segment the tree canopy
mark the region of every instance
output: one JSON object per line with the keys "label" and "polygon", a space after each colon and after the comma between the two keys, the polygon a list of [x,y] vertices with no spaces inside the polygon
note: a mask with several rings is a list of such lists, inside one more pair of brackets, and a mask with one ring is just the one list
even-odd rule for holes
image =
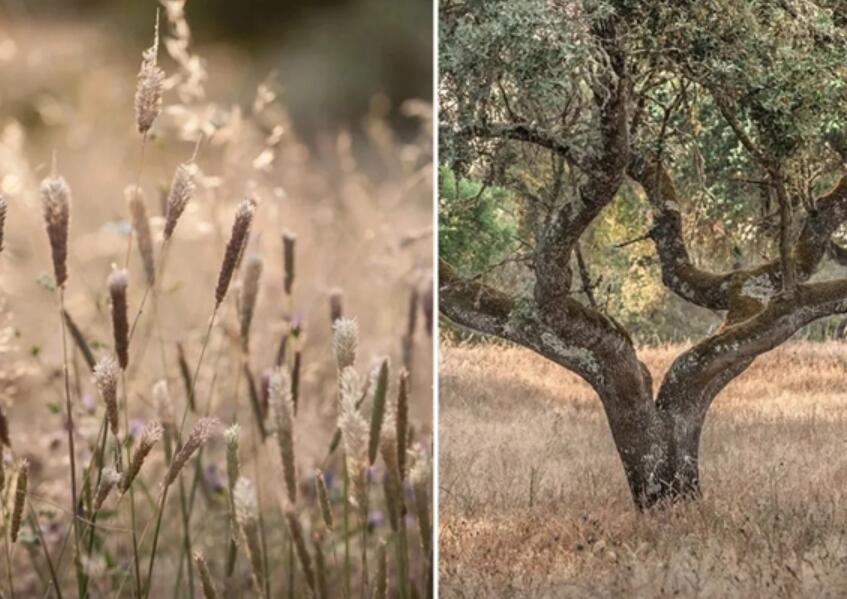
{"label": "tree canopy", "polygon": [[[836,2],[714,0],[706,2],[595,2],[524,0],[445,2],[442,11],[440,61],[442,191],[447,175],[499,189],[498,198],[513,205],[474,229],[481,237],[500,234],[512,223],[519,228],[516,253],[525,259],[531,252],[536,230],[557,206],[579,202],[579,187],[600,144],[602,105],[616,76],[612,56],[596,36],[596,28],[614,15],[619,33],[619,54],[626,62],[628,145],[633,156],[659,161],[673,179],[682,209],[682,225],[693,262],[715,269],[750,267],[777,256],[779,243],[779,197],[784,190],[791,208],[787,234],[795,238],[814,199],[835,184],[847,155],[847,18],[836,10]],[[697,335],[716,320],[669,295],[660,285],[658,260],[646,236],[653,212],[639,183],[627,177],[613,201],[582,235],[581,248],[599,302],[637,333]],[[531,264],[530,260],[504,260],[501,249],[486,265],[449,254],[446,260],[469,274],[490,273],[492,264]],[[454,225],[471,221],[467,211],[480,209],[470,202],[456,203],[442,193],[440,211],[450,210]],[[512,270],[498,282],[517,295],[532,283],[532,269]],[[778,187],[771,171],[779,171]],[[490,196],[485,202],[493,215]]]}

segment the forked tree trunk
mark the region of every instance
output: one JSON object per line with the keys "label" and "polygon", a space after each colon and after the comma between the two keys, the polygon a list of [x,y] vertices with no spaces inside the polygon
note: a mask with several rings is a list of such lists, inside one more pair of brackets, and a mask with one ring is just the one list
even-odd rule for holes
{"label": "forked tree trunk", "polygon": [[[718,393],[752,364],[756,357],[782,344],[801,327],[827,315],[847,313],[847,279],[800,285],[793,293],[756,300],[759,312],[751,312],[741,282],[766,277],[759,270],[734,274],[737,280],[725,290],[735,294],[724,328],[679,355],[667,371],[654,400],[653,378],[638,357],[633,341],[613,319],[568,297],[569,290],[536,284],[534,302],[516,301],[494,288],[460,279],[452,268],[442,261],[439,270],[442,311],[453,321],[473,329],[511,341],[528,348],[581,377],[595,390],[600,399],[636,505],[640,509],[700,496],[699,445],[707,410]],[[847,204],[847,177],[844,178],[844,200]],[[768,279],[768,289],[777,289],[776,283]],[[552,273],[545,281],[555,279]]]}
{"label": "forked tree trunk", "polygon": [[633,501],[639,509],[645,509],[661,504],[666,504],[700,497],[699,464],[699,444],[704,420],[693,414],[678,414],[656,408],[651,403],[641,418],[624,420],[614,417],[609,418],[613,438],[620,458],[622,462]]}

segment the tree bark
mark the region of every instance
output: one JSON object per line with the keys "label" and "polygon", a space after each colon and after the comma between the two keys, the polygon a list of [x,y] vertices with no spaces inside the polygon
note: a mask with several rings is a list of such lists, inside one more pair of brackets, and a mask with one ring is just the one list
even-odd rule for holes
{"label": "tree bark", "polygon": [[639,421],[622,422],[621,418],[610,415],[607,411],[614,441],[625,472],[628,485],[635,505],[642,510],[657,506],[697,498],[701,495],[699,471],[699,446],[704,419],[694,414],[685,414],[656,409]]}

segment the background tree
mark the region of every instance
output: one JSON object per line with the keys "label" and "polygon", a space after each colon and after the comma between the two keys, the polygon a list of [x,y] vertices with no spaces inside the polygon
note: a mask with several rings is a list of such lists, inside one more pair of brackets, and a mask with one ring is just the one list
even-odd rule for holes
{"label": "background tree", "polygon": [[[643,509],[662,500],[699,496],[698,447],[707,410],[716,395],[760,354],[774,348],[817,319],[847,311],[847,279],[826,277],[825,258],[847,254],[835,241],[847,213],[847,24],[836,0],[711,0],[707,1],[479,0],[443,3],[441,22],[441,158],[455,175],[511,190],[528,243],[512,252],[529,265],[519,285],[494,285],[469,262],[440,262],[441,312],[457,324],[525,346],[583,377],[601,398],[635,503]],[[662,381],[655,381],[638,357],[632,336],[620,323],[596,276],[614,256],[614,246],[641,248],[642,257],[655,259],[664,285],[680,299],[721,317],[722,324],[677,358]],[[611,213],[642,229],[636,237],[612,242],[607,234]]]}

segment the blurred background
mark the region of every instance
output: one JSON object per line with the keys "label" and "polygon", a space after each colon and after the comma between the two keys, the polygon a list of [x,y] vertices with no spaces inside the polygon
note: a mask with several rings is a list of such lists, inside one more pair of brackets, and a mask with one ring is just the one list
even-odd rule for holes
{"label": "blurred background", "polygon": [[[414,124],[397,109],[406,98],[432,98],[432,2],[428,0],[314,0],[309,2],[262,0],[240,3],[223,0],[189,0],[185,8],[196,49],[202,54],[219,56],[236,65],[241,83],[263,78],[268,71],[276,71],[284,87],[284,99],[300,132],[311,137],[318,131],[345,126],[355,129],[361,117],[371,109],[376,98],[394,126],[407,133]],[[152,0],[0,0],[0,35],[52,27],[61,27],[84,47],[95,48],[106,41],[110,51],[97,54],[99,66],[121,59],[118,54],[148,45],[156,3]],[[219,89],[231,99],[243,99],[246,87],[237,81]],[[14,52],[7,39],[0,51],[0,63],[10,60]],[[4,89],[4,95],[17,96],[13,90]]]}

